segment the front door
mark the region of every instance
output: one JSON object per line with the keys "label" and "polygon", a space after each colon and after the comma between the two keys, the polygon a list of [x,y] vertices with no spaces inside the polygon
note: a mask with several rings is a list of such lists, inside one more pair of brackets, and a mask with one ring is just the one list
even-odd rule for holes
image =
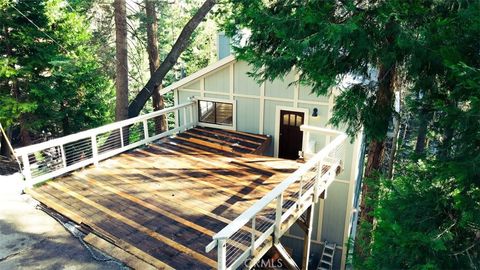
{"label": "front door", "polygon": [[304,123],[304,118],[305,116],[303,112],[297,112],[293,111],[281,110],[280,113],[280,129],[279,148],[279,152],[278,156],[281,158],[290,159],[294,160],[299,158],[298,154],[302,149],[303,134],[299,127]]}

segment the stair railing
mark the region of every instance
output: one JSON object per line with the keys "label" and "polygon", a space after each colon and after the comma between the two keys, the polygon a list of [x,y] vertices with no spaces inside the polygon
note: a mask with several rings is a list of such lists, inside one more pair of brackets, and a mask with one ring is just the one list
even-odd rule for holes
{"label": "stair railing", "polygon": [[[341,161],[336,158],[340,150],[346,141],[347,135],[341,132],[326,129],[324,130],[311,130],[311,132],[317,132],[325,131],[327,136],[336,136],[333,140],[277,186],[230,223],[219,232],[213,236],[213,240],[205,249],[207,253],[217,247],[217,269],[236,269],[250,262],[249,258],[255,257],[258,250],[266,245],[271,245],[269,239],[273,234],[273,242],[278,242],[280,237],[289,228],[285,227],[287,220],[299,212],[298,210],[313,204],[320,195],[333,181],[338,171]],[[307,128],[306,132],[310,132],[307,126],[303,126],[303,129]]]}

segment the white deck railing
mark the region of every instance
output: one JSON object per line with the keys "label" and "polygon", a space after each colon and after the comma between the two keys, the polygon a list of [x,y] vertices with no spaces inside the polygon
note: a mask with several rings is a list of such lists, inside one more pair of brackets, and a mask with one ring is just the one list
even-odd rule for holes
{"label": "white deck railing", "polygon": [[339,155],[343,154],[343,146],[348,136],[343,133],[332,130],[307,126],[301,126],[305,138],[310,138],[309,133],[322,133],[328,137],[335,138],[321,150],[312,156],[292,174],[276,187],[239,216],[219,232],[213,236],[213,240],[206,248],[206,253],[217,247],[217,257],[218,269],[235,269],[243,265],[248,267],[247,263],[252,263],[259,249],[267,248],[279,239],[292,224],[292,219],[297,219],[306,208],[317,201],[321,193],[326,191],[338,172],[341,162]]}
{"label": "white deck railing", "polygon": [[[195,102],[187,103],[103,126],[30,146],[16,149],[14,154],[21,159],[26,186],[31,186],[82,167],[92,164],[96,164],[100,161],[123,152],[184,130],[196,125],[196,115]],[[157,131],[155,127],[155,120],[164,115],[168,121],[166,132]],[[180,110],[183,110],[183,125],[179,126],[177,121]]]}

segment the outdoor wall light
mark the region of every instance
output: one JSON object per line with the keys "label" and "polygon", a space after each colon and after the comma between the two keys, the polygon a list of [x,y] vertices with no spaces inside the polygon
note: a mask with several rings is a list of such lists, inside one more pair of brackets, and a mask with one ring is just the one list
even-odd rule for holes
{"label": "outdoor wall light", "polygon": [[318,117],[318,109],[316,108],[313,109],[312,117]]}

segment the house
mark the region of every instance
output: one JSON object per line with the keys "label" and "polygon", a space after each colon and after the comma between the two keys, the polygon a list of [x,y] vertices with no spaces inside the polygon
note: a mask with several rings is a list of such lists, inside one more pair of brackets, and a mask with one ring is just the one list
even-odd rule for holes
{"label": "house", "polygon": [[[290,84],[296,76],[294,71],[282,80],[258,84],[248,76],[249,65],[229,56],[163,89],[164,93],[174,91],[175,105],[169,108],[15,150],[15,154],[21,161],[26,183],[25,191],[51,211],[61,216],[85,235],[84,241],[123,261],[133,268],[182,269],[226,269],[251,268],[264,259],[269,250],[274,250],[291,269],[300,266],[305,269],[315,267],[320,258],[335,269],[343,269],[346,261],[348,237],[354,232],[361,159],[361,138],[349,142],[345,133],[327,126],[334,98],[313,96],[307,87]],[[164,116],[175,123],[165,131],[155,129],[155,120]],[[334,256],[327,254],[326,247],[334,247]]]}
{"label": "house", "polygon": [[[315,153],[328,144],[330,137],[318,134],[306,137],[300,128],[301,125],[329,128],[328,121],[331,116],[335,91],[332,96],[316,96],[307,85],[292,84],[299,77],[294,70],[282,79],[259,84],[247,74],[252,71],[247,62],[237,60],[231,55],[163,89],[161,93],[174,92],[175,104],[181,104],[193,99],[198,100],[199,125],[208,127],[269,135],[273,141],[265,153],[271,156],[295,160],[303,150],[303,155]],[[363,160],[361,134],[354,141],[347,144],[342,159],[344,168],[342,173],[337,176],[328,191],[328,198],[319,202],[315,207],[314,228],[312,235],[312,260],[317,262],[325,242],[336,244],[334,263],[334,269],[344,269],[346,264],[347,246],[351,233],[355,232],[356,214]],[[297,262],[301,261],[303,242],[303,232],[295,225],[282,240],[286,246],[290,247]],[[178,117],[180,124],[184,116],[180,113]]]}

